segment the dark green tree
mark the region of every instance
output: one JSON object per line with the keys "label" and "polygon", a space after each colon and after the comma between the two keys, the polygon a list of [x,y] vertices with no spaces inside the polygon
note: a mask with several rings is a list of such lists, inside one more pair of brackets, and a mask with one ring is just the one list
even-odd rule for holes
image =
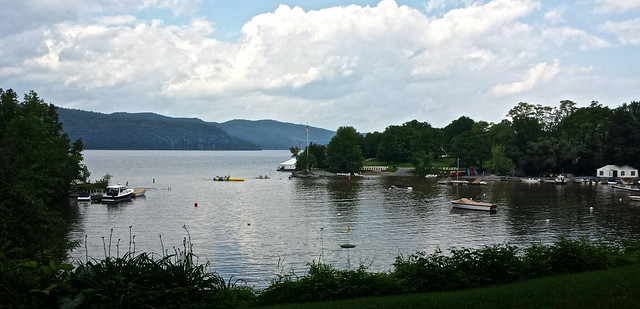
{"label": "dark green tree", "polygon": [[10,89],[6,91],[0,90],[0,163],[0,213],[4,214],[0,226],[0,250],[25,257],[32,257],[38,254],[44,254],[59,259],[63,257],[69,245],[59,211],[61,206],[68,202],[68,194],[72,180],[83,178],[82,153],[82,142],[78,140],[71,144],[67,135],[62,133],[62,125],[59,121],[55,106],[44,102],[33,91],[25,96],[23,102],[18,101],[16,93]]}
{"label": "dark green tree", "polygon": [[372,133],[368,133],[364,136],[363,141],[363,149],[364,153],[363,153],[365,158],[376,158],[380,143],[381,137],[382,137],[382,133],[378,132],[374,132]]}
{"label": "dark green tree", "polygon": [[630,165],[637,168],[640,166],[640,102],[633,101],[628,104],[626,103],[614,110],[607,122],[606,144],[605,147],[604,158],[608,164],[625,165]]}
{"label": "dark green tree", "polygon": [[330,170],[341,172],[359,172],[363,165],[364,157],[363,159],[362,143],[363,137],[352,127],[340,127],[336,132],[336,134],[327,145],[327,162]]}
{"label": "dark green tree", "polygon": [[508,158],[505,151],[505,147],[501,144],[494,144],[491,149],[492,157],[492,167],[494,172],[498,175],[511,175],[514,167],[513,163],[510,158]]}

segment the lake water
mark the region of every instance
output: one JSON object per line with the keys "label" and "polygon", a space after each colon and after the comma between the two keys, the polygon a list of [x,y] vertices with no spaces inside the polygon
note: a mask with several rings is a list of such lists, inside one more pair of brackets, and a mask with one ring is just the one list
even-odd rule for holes
{"label": "lake water", "polygon": [[[342,178],[288,179],[289,173],[276,172],[277,165],[289,159],[290,151],[110,151],[86,150],[83,155],[93,179],[101,179],[106,173],[113,176],[111,183],[127,183],[131,186],[148,188],[145,197],[115,205],[78,203],[78,221],[74,223],[72,238],[80,241],[82,245],[71,252],[74,258],[85,262],[86,257],[100,259],[107,255],[122,255],[134,246],[136,251],[161,253],[163,248],[170,253],[183,248],[183,240],[190,234],[194,252],[202,262],[209,261],[212,268],[224,278],[243,279],[253,286],[263,288],[280,273],[292,271],[304,275],[307,263],[320,260],[341,269],[355,269],[362,263],[372,271],[390,270],[396,257],[421,251],[432,252],[437,248],[465,247],[476,248],[489,244],[507,243],[522,246],[538,243],[551,243],[561,237],[600,239],[632,238],[640,236],[640,203],[629,201],[629,193],[613,190],[610,186],[573,184],[562,185],[491,182],[485,186],[438,186],[435,179],[386,176]],[[496,213],[453,210],[449,200],[467,197],[499,204]],[[245,182],[213,182],[212,177],[226,175],[245,178]],[[413,191],[389,190],[392,184],[412,185]],[[342,249],[339,244],[354,243],[356,248]],[[254,179],[260,175],[268,175],[272,179]]]}

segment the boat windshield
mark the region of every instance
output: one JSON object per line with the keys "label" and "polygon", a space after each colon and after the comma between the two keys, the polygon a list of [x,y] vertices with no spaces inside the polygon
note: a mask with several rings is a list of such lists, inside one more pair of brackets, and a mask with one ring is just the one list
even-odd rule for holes
{"label": "boat windshield", "polygon": [[108,188],[107,193],[109,195],[118,195],[120,191],[120,189],[118,188]]}

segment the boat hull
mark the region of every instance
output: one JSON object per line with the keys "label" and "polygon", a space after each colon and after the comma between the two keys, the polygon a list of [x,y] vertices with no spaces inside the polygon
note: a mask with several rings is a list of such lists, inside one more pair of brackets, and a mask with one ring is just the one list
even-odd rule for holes
{"label": "boat hull", "polygon": [[131,193],[122,195],[114,196],[102,196],[101,201],[101,203],[108,204],[118,203],[121,202],[130,201],[131,199]]}
{"label": "boat hull", "polygon": [[244,181],[244,178],[239,178],[221,177],[215,177],[214,176],[213,181]]}
{"label": "boat hull", "polygon": [[640,192],[640,188],[636,188],[625,186],[613,185],[612,187],[617,190],[627,191],[632,192]]}
{"label": "boat hull", "polygon": [[460,209],[470,210],[483,211],[496,211],[497,207],[497,205],[489,203],[479,202],[464,198],[461,199],[452,201],[450,202],[453,204],[453,208]]}

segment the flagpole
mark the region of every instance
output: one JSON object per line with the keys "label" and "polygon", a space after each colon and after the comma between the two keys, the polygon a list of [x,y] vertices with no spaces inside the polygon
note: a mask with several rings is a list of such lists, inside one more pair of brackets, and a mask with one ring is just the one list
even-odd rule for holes
{"label": "flagpole", "polygon": [[306,129],[306,145],[307,159],[306,157],[307,164],[306,169],[308,174],[309,170],[309,127],[307,122]]}

